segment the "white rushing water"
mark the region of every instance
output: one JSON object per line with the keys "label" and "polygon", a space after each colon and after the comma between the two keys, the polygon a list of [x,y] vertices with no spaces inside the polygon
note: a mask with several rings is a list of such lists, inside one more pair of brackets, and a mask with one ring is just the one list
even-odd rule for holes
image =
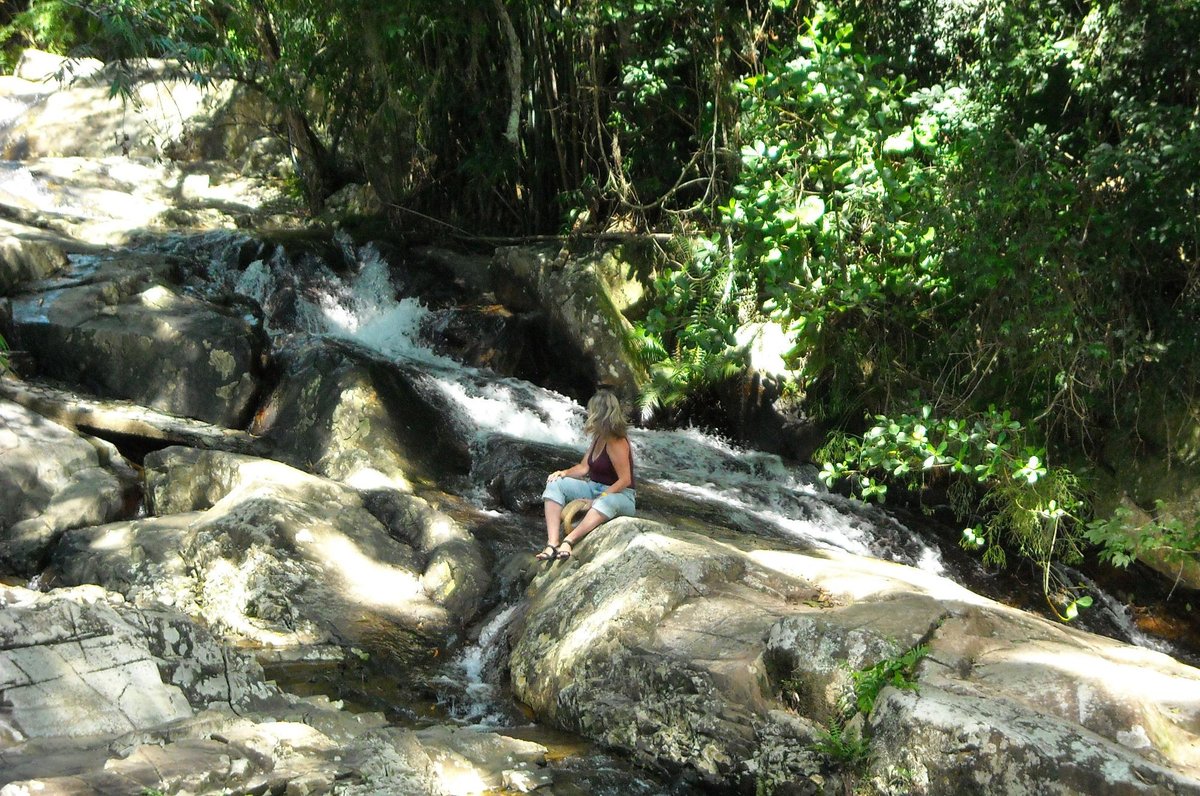
{"label": "white rushing water", "polygon": [[455,658],[452,665],[456,676],[445,680],[443,684],[448,687],[448,694],[442,698],[451,716],[459,720],[483,727],[503,726],[512,722],[513,717],[500,698],[497,677],[504,663],[504,646],[500,643],[501,637],[516,613],[518,605],[514,603],[502,609],[483,626],[475,643],[464,647]]}
{"label": "white rushing water", "polygon": [[[346,339],[399,365],[420,370],[424,389],[436,390],[443,403],[452,407],[461,434],[481,447],[492,435],[503,434],[528,441],[568,447],[582,456],[584,410],[570,398],[527,382],[468,367],[435,352],[421,334],[430,311],[414,298],[395,300],[387,262],[371,244],[356,248],[344,237],[337,241],[357,266],[351,277],[342,279],[323,263],[309,259],[299,265],[278,251],[268,261],[258,260],[242,272],[231,271],[215,274],[232,288],[269,308],[283,291],[295,297],[285,328],[267,327],[273,333],[302,333]],[[651,479],[665,490],[719,507],[723,515],[741,519],[739,526],[759,529],[819,547],[880,556],[937,572],[944,570],[938,553],[882,511],[829,493],[816,479],[812,468],[787,467],[776,455],[746,450],[698,430],[632,430],[638,477]]]}

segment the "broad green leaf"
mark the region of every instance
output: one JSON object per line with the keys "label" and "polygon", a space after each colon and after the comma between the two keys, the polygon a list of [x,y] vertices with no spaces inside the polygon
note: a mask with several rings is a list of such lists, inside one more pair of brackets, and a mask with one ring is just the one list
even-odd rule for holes
{"label": "broad green leaf", "polygon": [[911,127],[906,127],[900,132],[889,136],[885,141],[883,147],[883,151],[887,154],[901,155],[910,153],[914,147],[914,134]]}
{"label": "broad green leaf", "polygon": [[808,195],[797,205],[795,215],[797,225],[805,227],[814,227],[824,214],[826,209],[825,203],[821,197],[814,195]]}

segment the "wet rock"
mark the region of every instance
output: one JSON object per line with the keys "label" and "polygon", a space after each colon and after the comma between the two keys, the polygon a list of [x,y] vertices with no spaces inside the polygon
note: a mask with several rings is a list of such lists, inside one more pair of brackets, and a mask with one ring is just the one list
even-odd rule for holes
{"label": "wet rock", "polygon": [[84,387],[96,396],[131,400],[152,408],[229,427],[244,425],[258,385],[257,375],[264,344],[261,332],[239,315],[166,287],[159,276],[170,265],[145,258],[128,257],[80,266],[96,270],[61,286],[47,285],[40,292],[24,295],[12,301],[8,335],[11,345],[27,352],[37,373]]}
{"label": "wet rock", "polygon": [[[615,254],[610,252],[576,258],[560,258],[558,248],[506,247],[497,250],[495,261],[498,268],[511,275],[516,282],[509,289],[497,284],[497,297],[518,307],[523,303],[539,307],[548,317],[548,332],[564,368],[582,359],[586,366],[579,372],[591,386],[601,382],[612,383],[628,398],[636,394],[647,378],[630,340],[631,325],[623,313],[636,299],[626,293],[636,293],[637,281],[629,278],[627,268]],[[519,296],[523,293],[530,297],[522,302]]]}
{"label": "wet rock", "polygon": [[[571,562],[540,571],[529,584],[527,613],[512,628],[512,681],[515,694],[542,719],[627,751],[646,764],[718,787],[765,787],[819,793],[818,780],[831,774],[814,748],[824,729],[847,717],[849,673],[898,656],[919,642],[930,648],[916,672],[917,691],[884,687],[869,718],[872,778],[886,784],[906,772],[906,786],[886,792],[943,793],[1002,791],[1006,793],[1200,793],[1197,722],[1200,673],[1159,654],[1054,625],[984,599],[938,576],[907,567],[835,552],[802,553],[738,534],[699,535],[644,520],[622,518],[607,524],[579,545]],[[1100,781],[1106,775],[1123,790],[1107,791]]]}
{"label": "wet rock", "polygon": [[39,571],[48,552],[61,534],[68,529],[104,523],[119,518],[124,510],[127,482],[107,465],[114,452],[16,404],[0,399],[0,493],[5,496],[0,502],[0,571],[30,577]]}
{"label": "wet rock", "polygon": [[437,537],[427,557],[396,538],[365,508],[357,492],[341,484],[303,473],[278,462],[233,454],[170,447],[146,457],[147,499],[150,510],[162,516],[69,532],[62,538],[51,564],[58,583],[98,583],[121,592],[137,604],[164,603],[177,606],[227,637],[275,647],[294,648],[327,644],[363,648],[384,658],[398,654],[428,655],[428,648],[441,646],[454,628],[472,617],[455,611],[474,611],[487,580],[479,554],[454,533],[455,524],[413,501],[409,517],[424,517],[430,527],[411,531],[412,537]]}
{"label": "wet rock", "polygon": [[469,469],[470,457],[465,444],[448,419],[447,413],[418,388],[422,374],[397,368],[336,343],[280,352],[283,372],[279,384],[258,413],[251,431],[263,436],[274,452],[274,456],[301,468],[363,488],[385,487],[411,492],[413,482],[435,484]]}
{"label": "wet rock", "polygon": [[531,442],[503,435],[492,435],[477,452],[472,470],[472,480],[484,486],[495,503],[511,511],[527,512],[542,508],[542,495],[549,473],[570,466],[581,458],[580,452],[559,446]]}
{"label": "wet rock", "polygon": [[[580,461],[584,451],[563,446],[533,442],[501,434],[491,436],[475,450],[471,476],[473,483],[485,489],[495,505],[514,512],[540,515],[543,504],[542,495],[549,472],[567,467]],[[675,527],[711,534],[720,530],[741,530],[748,533],[763,532],[761,521],[717,499],[693,492],[677,492],[638,473],[638,516],[666,523]]]}
{"label": "wet rock", "polygon": [[573,385],[559,371],[561,364],[555,352],[545,345],[546,337],[545,318],[537,314],[516,315],[497,303],[480,306],[455,307],[431,311],[422,328],[422,337],[430,341],[435,352],[477,368],[485,368],[502,376],[514,376],[561,391],[571,391]]}
{"label": "wet rock", "polygon": [[16,292],[27,283],[42,279],[65,270],[68,265],[67,255],[59,245],[49,241],[10,236],[5,238],[0,245],[0,295],[10,295]]}

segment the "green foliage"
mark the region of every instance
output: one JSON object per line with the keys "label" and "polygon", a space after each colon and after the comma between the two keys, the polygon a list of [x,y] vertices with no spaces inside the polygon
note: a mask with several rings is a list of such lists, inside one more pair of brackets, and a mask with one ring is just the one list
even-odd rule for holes
{"label": "green foliage", "polygon": [[1079,513],[1084,505],[1076,477],[1066,469],[1049,467],[1045,449],[1029,445],[1025,428],[1008,413],[989,408],[988,412],[969,420],[936,417],[928,404],[917,414],[903,414],[895,418],[879,415],[861,438],[839,433],[815,455],[822,464],[821,478],[830,486],[845,480],[864,499],[885,499],[890,482],[916,492],[933,480],[953,484],[977,484],[983,491],[982,500],[956,499],[962,491],[948,490],[959,520],[974,522],[964,529],[961,544],[968,549],[981,551],[984,562],[1004,567],[1008,549],[1036,562],[1043,571],[1043,589],[1050,605],[1062,619],[1073,618],[1078,608],[1090,604],[1090,598],[1058,599],[1067,606],[1060,613],[1054,598],[1077,591],[1057,578],[1054,567],[1056,561],[1079,562],[1083,555]]}
{"label": "green foliage", "polygon": [[[850,425],[865,415],[901,418],[913,405],[929,405],[937,417],[971,418],[968,428],[917,418],[830,459],[869,497],[883,497],[887,484],[945,476],[972,528],[965,540],[997,564],[1011,551],[1041,562],[1049,585],[1054,560],[1079,554],[1080,488],[1067,473],[1046,467],[1047,451],[1099,443],[1104,429],[1127,423],[1148,391],[1195,392],[1200,367],[1200,116],[1200,5],[1184,0],[1027,3],[841,2],[837,6],[761,0],[735,7],[712,0],[590,0],[562,5],[520,0],[384,0],[371,4],[316,0],[108,0],[31,0],[3,29],[9,63],[20,45],[116,60],[152,56],[171,59],[193,80],[234,77],[281,109],[303,191],[314,205],[344,180],[368,178],[408,226],[431,218],[465,229],[503,232],[581,230],[617,223],[674,230],[689,241],[653,279],[650,307],[631,340],[652,378],[642,398],[646,408],[675,404],[747,367],[737,333],[751,322],[776,322],[791,338],[788,360],[810,413],[833,424]],[[1119,562],[1142,551],[1186,544],[1189,531],[1158,523],[1132,530],[1101,523],[1088,532]],[[993,426],[992,405],[1026,421],[1019,435]],[[127,90],[132,73],[116,69],[115,91]],[[913,435],[919,424],[936,440],[931,449]]]}
{"label": "green foliage", "polygon": [[854,689],[855,704],[859,713],[869,714],[873,707],[880,691],[888,685],[902,690],[918,690],[915,675],[916,667],[920,660],[928,654],[929,646],[921,644],[914,647],[898,657],[884,659],[869,667],[851,673]]}
{"label": "green foliage", "polygon": [[[870,755],[870,739],[863,736],[852,724],[848,726],[847,719],[856,713],[866,716],[870,713],[881,690],[888,686],[904,690],[918,690],[915,676],[917,664],[929,653],[929,646],[921,644],[895,657],[884,659],[869,667],[851,672],[853,691],[843,711],[820,736],[814,748],[833,762],[854,771],[860,771],[867,765]],[[788,681],[783,681],[784,694],[791,690],[796,690],[797,686]]]}
{"label": "green foliage", "polygon": [[[889,419],[830,462],[827,476],[851,478],[860,495],[883,498],[889,482],[910,485],[943,475],[971,523],[963,540],[997,565],[1012,551],[1039,562],[1051,607],[1068,619],[1088,600],[1056,576],[1055,562],[1080,560],[1083,490],[1072,473],[1044,466],[1051,448],[1093,442],[1099,430],[1134,413],[1142,390],[1194,391],[1200,359],[1194,319],[1200,315],[1200,104],[1200,54],[1189,43],[1200,36],[1200,9],[1180,2],[1065,4],[1056,10],[1016,3],[954,7],[918,3],[886,8],[865,0],[841,6],[841,16],[819,5],[797,37],[778,36],[757,70],[739,83],[741,170],[719,215],[721,226],[684,265],[665,269],[654,286],[657,305],[639,328],[659,374],[684,394],[743,361],[734,333],[749,320],[779,321],[794,338],[793,361],[813,411],[839,423],[865,412]],[[1117,553],[1187,542],[1181,531],[1159,524],[1141,529],[1147,538],[1120,546],[1112,525],[1092,531]],[[915,396],[941,416],[983,418],[980,424],[904,417]],[[991,405],[1029,419],[1029,428],[1010,426]],[[648,404],[680,399],[655,383]],[[869,20],[860,39],[845,19]]]}
{"label": "green foliage", "polygon": [[32,0],[23,9],[16,12],[0,28],[0,71],[7,73],[12,71],[22,51],[31,46],[62,55],[71,55],[96,31],[95,20],[71,0]]}
{"label": "green foliage", "polygon": [[[1177,564],[1200,558],[1200,522],[1187,523],[1178,518],[1154,519],[1141,523],[1135,522],[1130,508],[1120,506],[1110,517],[1097,519],[1088,524],[1084,533],[1089,542],[1100,547],[1100,557],[1116,566],[1126,567],[1135,560],[1152,552],[1168,563]],[[1156,508],[1160,514],[1163,509],[1162,501],[1158,501]]]}
{"label": "green foliage", "polygon": [[1,334],[0,337],[0,375],[7,373],[10,367],[9,354],[8,356],[9,348],[7,342]]}
{"label": "green foliage", "polygon": [[916,116],[905,103],[905,80],[886,76],[875,61],[853,48],[850,27],[821,5],[798,36],[779,45],[764,58],[762,71],[738,82],[740,170],[730,198],[719,207],[721,230],[698,245],[694,258],[679,267],[664,270],[653,286],[658,305],[641,325],[641,334],[658,340],[665,367],[684,388],[709,382],[713,359],[736,363],[741,359],[734,333],[747,321],[772,320],[788,328],[797,343],[791,355],[809,378],[860,359],[834,357],[826,344],[834,333],[865,340],[878,307],[909,292],[908,285],[932,269],[934,232],[914,210],[920,197],[930,200],[922,152],[937,132],[933,120]]}
{"label": "green foliage", "polygon": [[855,771],[864,769],[870,758],[870,741],[856,731],[833,723],[828,729],[822,733],[814,747],[816,751],[826,756],[830,761]]}

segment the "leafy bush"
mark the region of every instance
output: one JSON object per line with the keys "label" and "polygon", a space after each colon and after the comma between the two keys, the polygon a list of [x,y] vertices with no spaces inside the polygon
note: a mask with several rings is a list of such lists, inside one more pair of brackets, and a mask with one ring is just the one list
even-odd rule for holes
{"label": "leafy bush", "polygon": [[[942,482],[958,520],[973,523],[963,530],[961,545],[982,552],[984,562],[1004,567],[1009,549],[1036,562],[1043,572],[1043,589],[1049,605],[1063,620],[1072,618],[1092,600],[1056,576],[1054,566],[1059,560],[1077,564],[1083,558],[1083,539],[1079,515],[1084,505],[1076,477],[1067,470],[1048,466],[1046,450],[1029,445],[1025,428],[1008,413],[990,408],[987,413],[970,420],[937,418],[930,406],[923,407],[919,415],[876,416],[876,423],[861,438],[843,434],[836,435],[815,455],[823,464],[821,476],[829,486],[845,480],[863,498],[884,500],[890,482],[916,492],[933,480]],[[984,497],[976,499],[978,485]]]}
{"label": "leafy bush", "polygon": [[[1185,561],[1200,559],[1200,523],[1188,523],[1178,518],[1163,520],[1152,520],[1142,523],[1134,522],[1132,510],[1123,506],[1117,508],[1111,517],[1098,519],[1088,524],[1085,533],[1087,540],[1100,547],[1100,558],[1120,567],[1126,567],[1135,560],[1152,552],[1159,555],[1168,564],[1179,564]],[[1163,507],[1162,501],[1158,501],[1157,508],[1161,513]]]}
{"label": "leafy bush", "polygon": [[23,50],[28,47],[35,47],[62,55],[79,54],[78,50],[96,31],[95,20],[76,2],[69,0],[32,0],[19,10],[15,10],[0,26],[0,71],[10,73],[14,68]]}
{"label": "leafy bush", "polygon": [[917,118],[905,102],[905,79],[887,77],[875,61],[855,49],[850,40],[852,29],[821,5],[798,39],[782,43],[763,60],[762,71],[739,82],[741,170],[729,199],[719,207],[720,230],[700,243],[692,259],[663,272],[653,285],[658,306],[639,327],[639,334],[655,343],[647,347],[680,391],[686,391],[726,372],[721,363],[740,363],[735,332],[750,320],[772,320],[786,326],[796,341],[791,356],[809,377],[835,375],[860,363],[862,356],[842,356],[846,347],[870,346],[883,306],[902,307],[914,281],[927,278],[935,264],[931,247],[935,234],[917,211],[920,201],[933,202],[921,152],[937,133],[932,118]]}

